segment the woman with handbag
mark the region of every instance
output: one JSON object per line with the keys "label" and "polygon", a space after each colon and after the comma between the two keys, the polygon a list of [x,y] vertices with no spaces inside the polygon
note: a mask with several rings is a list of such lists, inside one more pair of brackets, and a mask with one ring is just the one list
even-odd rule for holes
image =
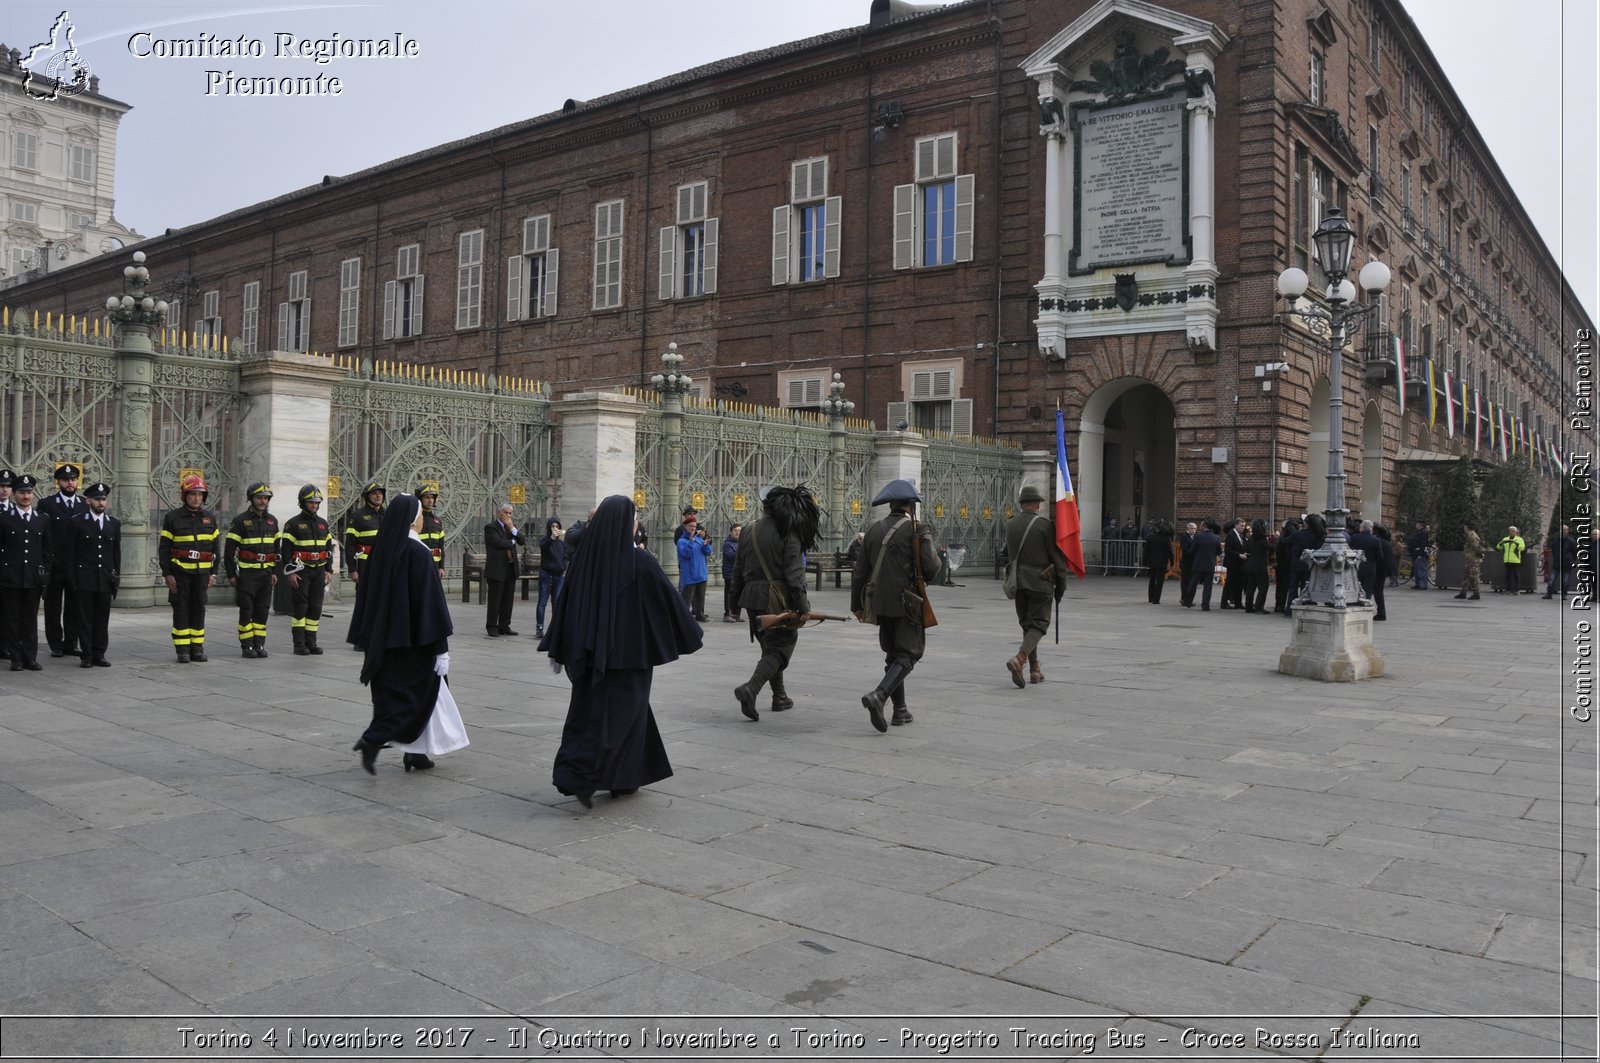
{"label": "woman with handbag", "polygon": [[914,720],[907,707],[904,680],[925,652],[925,630],[936,623],[927,599],[926,582],[937,577],[941,567],[928,529],[915,520],[915,507],[922,500],[910,480],[894,479],[873,499],[872,506],[889,504],[889,515],[869,529],[852,574],[851,611],[859,621],[877,625],[880,647],[885,653],[885,672],[877,687],[861,698],[874,728],[885,733],[889,725],[883,714],[884,703],[893,702],[893,725],[909,724]]}

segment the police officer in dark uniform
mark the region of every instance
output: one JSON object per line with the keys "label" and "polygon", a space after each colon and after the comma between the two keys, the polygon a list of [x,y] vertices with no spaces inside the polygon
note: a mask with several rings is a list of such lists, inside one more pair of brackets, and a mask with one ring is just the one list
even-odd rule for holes
{"label": "police officer in dark uniform", "polygon": [[268,618],[280,566],[278,547],[280,532],[278,519],[269,512],[273,492],[265,482],[254,482],[247,487],[248,508],[233,519],[227,534],[224,552],[224,573],[235,588],[239,612],[238,632],[243,658],[264,658],[269,656],[265,646]]}
{"label": "police officer in dark uniform", "polygon": [[295,655],[320,655],[324,653],[317,640],[326,587],[332,580],[333,535],[326,520],[318,513],[324,495],[313,485],[307,483],[298,492],[300,512],[283,524],[279,553],[283,561],[283,571],[291,586],[291,629]]}
{"label": "police officer in dark uniform", "polygon": [[167,513],[163,518],[158,546],[158,563],[166,583],[173,615],[172,638],[178,663],[203,663],[208,660],[204,650],[207,591],[215,582],[215,573],[221,530],[216,516],[204,507],[210,491],[200,475],[188,475],[181,480],[180,488],[183,504]]}
{"label": "police officer in dark uniform", "polygon": [[[882,712],[885,702],[893,702],[893,724],[898,725],[913,722],[905,703],[904,680],[925,652],[925,636],[920,605],[907,601],[906,592],[925,593],[925,587],[917,583],[917,567],[924,582],[935,581],[941,566],[928,529],[915,520],[915,505],[922,501],[912,482],[900,478],[889,483],[873,500],[872,505],[889,504],[889,515],[869,529],[852,573],[851,610],[858,620],[866,622],[865,607],[872,609],[886,663],[884,675],[878,686],[860,699],[875,729],[884,733],[889,725]],[[867,583],[873,586],[868,599]]]}
{"label": "police officer in dark uniform", "polygon": [[785,672],[797,643],[797,629],[779,626],[762,631],[760,617],[786,611],[811,612],[801,554],[814,548],[820,520],[818,507],[807,489],[770,486],[761,491],[762,517],[745,528],[739,540],[729,590],[732,601],[748,611],[752,641],[760,643],[762,655],[748,681],[733,690],[742,714],[752,721],[760,718],[755,704],[762,688],[770,683],[772,695],[771,710],[778,713],[794,707],[785,687]]}
{"label": "police officer in dark uniform", "polygon": [[445,534],[442,519],[434,512],[440,495],[437,488],[431,484],[419,484],[415,492],[420,502],[423,522],[419,537],[432,553],[441,580],[444,579],[445,570],[444,547]]}
{"label": "police officer in dark uniform", "polygon": [[14,511],[16,507],[12,499],[12,488],[15,474],[9,469],[0,469],[0,512]]}
{"label": "police officer in dark uniform", "polygon": [[347,512],[344,536],[344,548],[346,570],[358,586],[366,561],[376,540],[385,506],[386,488],[377,482],[370,482],[363,490],[363,499]]}
{"label": "police officer in dark uniform", "polygon": [[[76,654],[78,650],[77,612],[73,605],[65,566],[56,566],[44,594],[45,632],[51,656],[57,658]],[[53,553],[58,557],[66,550],[66,521],[87,509],[77,492],[82,470],[76,464],[64,463],[56,468],[54,478],[58,488],[57,493],[37,501],[36,509],[50,519]]]}
{"label": "police officer in dark uniform", "polygon": [[97,481],[84,489],[85,510],[67,521],[66,551],[58,560],[58,567],[65,569],[73,591],[78,619],[80,667],[110,667],[106,657],[111,602],[119,588],[121,557],[121,522],[107,511],[110,486]]}
{"label": "police officer in dark uniform", "polygon": [[41,595],[48,584],[52,570],[53,540],[49,517],[34,510],[33,502],[36,480],[25,474],[15,478],[13,486],[15,508],[0,515],[0,594],[10,635],[11,671],[42,670],[37,658],[38,640],[38,609]]}

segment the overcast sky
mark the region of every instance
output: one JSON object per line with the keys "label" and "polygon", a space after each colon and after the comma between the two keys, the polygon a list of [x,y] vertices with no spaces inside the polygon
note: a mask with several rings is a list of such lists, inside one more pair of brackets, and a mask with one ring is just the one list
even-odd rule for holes
{"label": "overcast sky", "polygon": [[[343,173],[559,108],[565,99],[598,97],[713,60],[867,22],[871,0],[613,0],[579,3],[544,0],[385,0],[359,4],[191,3],[68,2],[79,48],[106,94],[135,106],[121,124],[116,195],[118,220],[147,235],[202,220]],[[1406,5],[1592,318],[1597,304],[1596,139],[1596,1],[1579,0],[1407,0]],[[302,38],[403,36],[417,43],[415,59],[273,59],[275,33]],[[231,96],[208,80],[207,70],[232,71],[239,76],[324,75],[342,80],[341,95],[292,99]],[[139,31],[158,39],[249,36],[266,42],[265,58],[139,58],[134,51],[151,51]],[[45,36],[62,5],[9,0],[0,15],[0,41],[21,49]]]}

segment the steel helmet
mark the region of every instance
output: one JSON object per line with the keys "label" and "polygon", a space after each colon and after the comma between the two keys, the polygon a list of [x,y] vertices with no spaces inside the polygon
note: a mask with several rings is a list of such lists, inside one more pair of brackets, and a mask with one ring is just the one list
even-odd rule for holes
{"label": "steel helmet", "polygon": [[319,503],[323,500],[323,496],[319,489],[313,484],[306,484],[298,491],[298,501],[303,505],[308,502],[314,501]]}
{"label": "steel helmet", "polygon": [[265,495],[270,499],[273,495],[273,491],[267,483],[258,481],[250,484],[247,488],[245,493],[248,500],[260,495]]}
{"label": "steel helmet", "polygon": [[185,495],[194,491],[202,492],[203,500],[209,498],[209,490],[203,478],[199,475],[192,474],[182,478],[180,485],[180,494]]}

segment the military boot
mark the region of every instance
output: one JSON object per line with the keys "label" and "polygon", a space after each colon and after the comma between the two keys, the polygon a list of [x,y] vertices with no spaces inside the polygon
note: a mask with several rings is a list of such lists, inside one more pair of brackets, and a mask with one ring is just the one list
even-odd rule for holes
{"label": "military boot", "polygon": [[785,687],[783,672],[779,672],[770,679],[771,698],[771,712],[782,712],[793,708],[795,702],[787,694]]}

